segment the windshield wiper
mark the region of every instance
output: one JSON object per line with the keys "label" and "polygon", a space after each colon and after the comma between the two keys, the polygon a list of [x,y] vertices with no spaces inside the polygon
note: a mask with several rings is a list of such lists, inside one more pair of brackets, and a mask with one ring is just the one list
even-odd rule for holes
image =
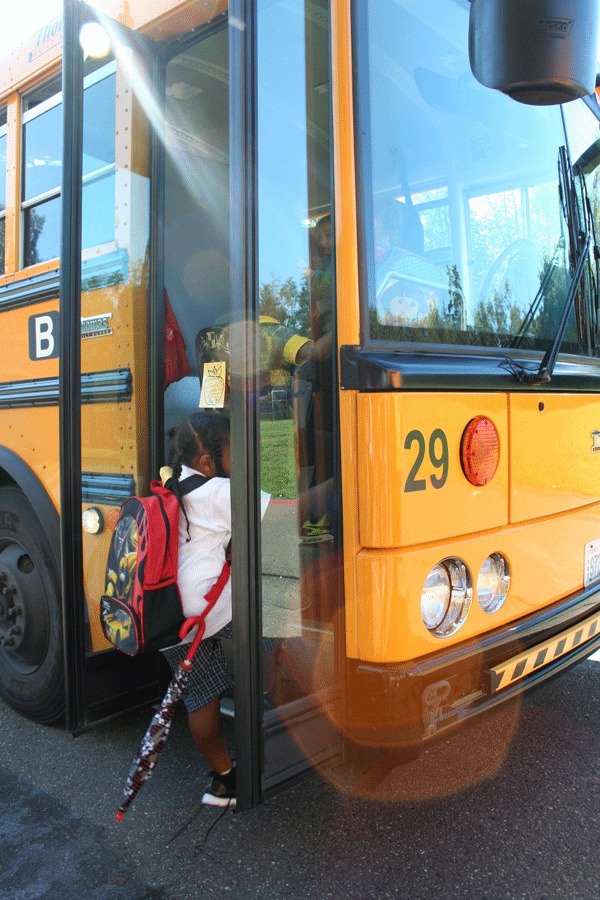
{"label": "windshield wiper", "polygon": [[527,334],[530,326],[533,321],[546,294],[546,290],[557,268],[556,261],[564,246],[564,240],[562,237],[557,245],[552,258],[547,268],[536,294],[516,335],[511,342],[510,347],[512,349],[520,347]]}
{"label": "windshield wiper", "polygon": [[523,383],[530,385],[537,385],[548,383],[551,379],[571,311],[586,267],[590,241],[590,234],[582,234],[582,240],[579,257],[568,293],[563,307],[558,325],[550,346],[546,352],[536,373],[525,371],[522,379]]}
{"label": "windshield wiper", "polygon": [[598,320],[600,299],[599,295],[600,275],[600,249],[598,245],[595,223],[594,217],[583,171],[579,170],[585,206],[593,250],[593,265],[590,260],[589,275],[589,298],[588,311],[591,315],[589,326],[590,353],[596,354],[598,343]]}
{"label": "windshield wiper", "polygon": [[[567,326],[586,267],[591,240],[591,232],[588,221],[581,223],[579,205],[572,171],[565,147],[560,147],[558,163],[559,173],[559,191],[561,204],[569,235],[569,256],[572,279],[551,344],[545,354],[537,371],[533,372],[524,368],[520,363],[507,357],[505,364],[519,382],[529,385],[541,385],[550,381]],[[541,300],[547,281],[544,279],[534,301],[536,308]],[[589,214],[589,203],[583,211],[587,221]],[[517,335],[517,339],[520,344],[523,336]]]}

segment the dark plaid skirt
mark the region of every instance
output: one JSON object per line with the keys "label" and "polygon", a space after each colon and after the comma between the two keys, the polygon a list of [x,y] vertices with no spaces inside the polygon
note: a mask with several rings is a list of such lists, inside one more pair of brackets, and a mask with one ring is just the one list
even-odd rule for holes
{"label": "dark plaid skirt", "polygon": [[[216,697],[233,690],[233,679],[227,667],[220,638],[230,638],[232,634],[232,626],[230,622],[217,634],[202,641],[193,660],[193,667],[185,690],[183,694],[183,700],[188,712],[193,712],[207,704]],[[172,647],[163,651],[172,671],[176,673],[182,660],[185,656],[189,645],[184,644]]]}

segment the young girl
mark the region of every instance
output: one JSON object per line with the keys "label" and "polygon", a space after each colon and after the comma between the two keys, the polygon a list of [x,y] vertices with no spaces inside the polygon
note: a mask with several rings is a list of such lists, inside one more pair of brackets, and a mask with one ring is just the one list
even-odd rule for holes
{"label": "young girl", "polygon": [[[179,481],[198,472],[209,480],[180,499],[178,583],[185,617],[200,615],[206,608],[205,595],[220,575],[231,536],[229,419],[217,413],[199,411],[191,415],[178,426],[174,437],[169,461],[173,471],[171,486],[176,495]],[[188,711],[189,725],[194,740],[211,769],[210,780],[202,800],[206,805],[235,806],[235,768],[221,732],[220,695],[234,686],[226,667],[220,637],[231,637],[231,586],[229,581],[207,617],[204,638],[194,658],[193,667],[183,698]],[[184,644],[163,651],[172,669],[175,673],[187,649]]]}

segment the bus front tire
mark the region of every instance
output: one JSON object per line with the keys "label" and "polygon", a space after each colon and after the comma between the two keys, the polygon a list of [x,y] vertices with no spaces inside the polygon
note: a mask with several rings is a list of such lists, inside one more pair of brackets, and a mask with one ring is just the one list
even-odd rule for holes
{"label": "bus front tire", "polygon": [[32,507],[21,490],[12,485],[0,487],[0,696],[15,710],[33,721],[48,724],[58,721],[64,713],[65,699],[62,622],[58,574],[42,528]]}

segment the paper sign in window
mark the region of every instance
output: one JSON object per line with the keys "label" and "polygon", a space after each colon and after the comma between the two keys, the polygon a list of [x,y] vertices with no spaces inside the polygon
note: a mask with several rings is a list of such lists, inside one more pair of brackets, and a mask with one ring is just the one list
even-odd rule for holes
{"label": "paper sign in window", "polygon": [[200,408],[223,408],[225,404],[226,372],[226,363],[223,361],[215,362],[205,363],[203,367],[201,392],[199,404]]}

